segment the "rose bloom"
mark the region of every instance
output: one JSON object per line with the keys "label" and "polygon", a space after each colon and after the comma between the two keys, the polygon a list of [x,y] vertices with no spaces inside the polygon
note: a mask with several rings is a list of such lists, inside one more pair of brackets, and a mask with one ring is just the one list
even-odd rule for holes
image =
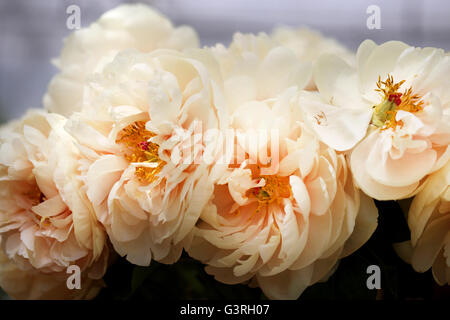
{"label": "rose bloom", "polygon": [[86,184],[88,197],[93,204],[98,218],[105,227],[116,251],[134,264],[149,265],[152,259],[165,263],[174,263],[181,254],[185,237],[192,230],[204,206],[212,195],[213,185],[210,179],[210,164],[201,160],[205,147],[200,137],[207,130],[225,127],[228,118],[223,115],[223,104],[219,88],[204,64],[195,59],[195,55],[202,56],[202,49],[197,49],[191,54],[169,50],[157,50],[148,54],[131,51],[121,53],[99,73],[95,74],[91,83],[86,89],[89,100],[86,109],[79,113],[74,113],[66,128],[76,139],[84,155],[83,172],[80,177]]}
{"label": "rose bloom", "polygon": [[[20,270],[35,274],[48,274],[56,277],[63,273],[67,279],[66,270],[71,265],[77,265],[89,278],[98,279],[102,277],[106,269],[108,251],[105,245],[105,231],[96,219],[94,211],[82,189],[82,184],[77,178],[77,161],[79,154],[71,138],[63,129],[67,119],[59,115],[34,110],[28,112],[23,118],[8,125],[0,130],[0,227],[1,247],[7,260],[8,259]],[[23,281],[28,281],[28,276],[24,276]],[[45,296],[45,290],[41,293]]]}
{"label": "rose bloom", "polygon": [[115,55],[122,50],[129,49],[134,49],[144,52],[150,52],[158,48],[167,48],[179,50],[198,46],[198,36],[192,28],[185,26],[175,28],[169,20],[158,12],[143,4],[124,4],[103,14],[99,19],[88,27],[75,31],[66,39],[60,57],[53,61],[60,71],[50,82],[47,93],[44,97],[43,102],[46,109],[68,116],[74,112],[80,110],[85,103],[84,98],[84,83],[89,81],[89,75],[95,71],[99,71],[107,64],[112,61]]}
{"label": "rose bloom", "polygon": [[450,57],[443,50],[432,48],[413,48],[401,42],[393,41],[378,45],[368,39],[360,45],[357,54],[357,68],[351,67],[341,59],[333,55],[322,56],[315,66],[314,77],[319,93],[303,92],[301,103],[309,123],[320,139],[331,147],[339,151],[350,150],[350,166],[357,183],[366,194],[379,200],[392,200],[410,197],[417,193],[428,175],[440,169],[450,158],[449,144],[450,140],[450,80],[448,76],[450,69]]}
{"label": "rose bloom", "polygon": [[420,272],[424,272],[432,267],[433,275],[437,283],[441,285],[450,284],[450,195],[450,161],[444,167],[430,176],[425,183],[423,188],[415,197],[411,205],[408,216],[408,222],[411,232],[411,243],[413,248],[410,262],[416,271]]}
{"label": "rose bloom", "polygon": [[[319,141],[311,130],[303,124],[298,103],[298,88],[302,88],[309,80],[308,73],[301,73],[293,61],[298,61],[289,49],[281,47],[264,36],[238,35],[228,49],[221,47],[213,49],[220,66],[225,85],[245,93],[238,98],[225,96],[231,116],[230,128],[235,130],[233,161],[226,163],[217,162],[213,173],[218,176],[213,196],[203,210],[199,221],[191,234],[191,242],[185,247],[190,255],[206,264],[206,272],[212,275],[219,281],[229,284],[246,283],[259,286],[270,299],[295,299],[309,286],[328,277],[335,270],[338,260],[360,247],[372,234],[377,224],[377,211],[372,200],[361,194],[354,184],[344,156]],[[252,139],[252,132],[264,133],[256,144]],[[272,91],[260,90],[269,82],[273,83]],[[262,78],[260,74],[270,74],[269,69],[274,73],[272,79]],[[239,81],[249,84],[247,88],[238,86]],[[231,95],[234,91],[225,89],[226,93]],[[276,77],[278,71],[285,77]]]}

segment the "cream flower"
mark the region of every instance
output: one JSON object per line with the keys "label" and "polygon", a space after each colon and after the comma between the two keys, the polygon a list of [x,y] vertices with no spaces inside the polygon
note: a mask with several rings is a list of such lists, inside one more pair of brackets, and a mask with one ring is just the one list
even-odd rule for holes
{"label": "cream flower", "polygon": [[450,161],[443,168],[429,177],[425,183],[423,188],[415,197],[411,205],[408,216],[408,222],[411,232],[411,242],[413,249],[411,259],[411,263],[415,270],[419,272],[424,272],[432,267],[433,275],[437,283],[441,285],[450,284]]}
{"label": "cream flower", "polygon": [[166,48],[180,50],[198,46],[198,36],[192,28],[185,26],[174,28],[169,20],[158,12],[143,4],[124,4],[103,14],[97,21],[88,27],[77,31],[70,35],[66,40],[60,56],[55,62],[60,71],[52,80],[49,85],[48,91],[43,100],[46,109],[68,116],[74,112],[79,110],[85,105],[84,92],[84,85],[89,79],[89,75],[95,71],[99,71],[107,64],[112,61],[115,55],[119,52],[126,49],[134,49],[144,52],[150,52],[158,48]]}
{"label": "cream flower", "polygon": [[[302,124],[297,91],[308,82],[309,77],[290,50],[273,44],[266,36],[247,36],[237,35],[228,50],[220,46],[212,49],[220,63],[222,76],[224,80],[227,106],[231,116],[230,128],[235,130],[233,162],[226,164],[218,163],[214,168],[213,174],[218,177],[213,196],[201,214],[201,219],[193,230],[191,242],[185,247],[190,255],[206,264],[206,271],[221,282],[233,284],[251,281],[259,285],[267,296],[274,299],[293,299],[298,297],[307,286],[324,279],[333,272],[339,258],[349,254],[361,246],[370,236],[376,227],[377,211],[372,200],[360,194],[354,185],[343,154],[339,154],[318,141],[313,132]],[[257,131],[261,138],[256,143],[252,136]],[[262,78],[261,74],[270,75],[269,69],[273,72],[272,77]]]}
{"label": "cream flower", "polygon": [[271,34],[272,39],[273,39],[282,45],[292,50],[299,60],[306,62],[308,61],[313,63],[323,54],[334,54],[338,56],[348,63],[353,65],[355,62],[355,54],[334,39],[325,37],[320,32],[304,27],[300,28],[284,27],[276,27]]}
{"label": "cream flower", "polygon": [[[85,156],[84,171],[81,177],[86,183],[88,196],[95,208],[98,218],[104,225],[117,252],[133,263],[140,265],[149,265],[152,259],[166,263],[174,263],[182,253],[183,241],[195,224],[204,206],[213,193],[213,184],[210,180],[210,164],[201,160],[206,146],[200,137],[209,129],[226,127],[227,118],[223,114],[220,90],[204,64],[195,59],[193,55],[202,55],[200,48],[191,55],[168,50],[158,50],[148,54],[133,52],[122,52],[97,75],[87,89],[90,105],[83,112],[74,114],[66,128],[76,139]],[[187,159],[190,149],[192,159]]]}
{"label": "cream flower", "polygon": [[407,198],[416,193],[428,175],[442,167],[450,157],[450,150],[448,146],[450,141],[450,80],[448,76],[450,69],[450,57],[445,55],[443,50],[431,48],[414,48],[400,42],[393,41],[378,45],[368,40],[361,44],[357,53],[357,67],[353,68],[337,57],[332,55],[322,56],[315,67],[314,78],[320,93],[303,92],[301,104],[310,125],[323,142],[337,150],[351,150],[350,162],[352,171],[357,183],[365,193],[374,198],[384,200]]}
{"label": "cream flower", "polygon": [[91,299],[96,296],[103,285],[102,281],[91,279],[84,274],[80,282],[81,289],[69,290],[66,282],[69,274],[46,274],[33,270],[26,271],[19,269],[17,265],[5,255],[0,248],[0,286],[11,298],[23,300],[46,300]]}
{"label": "cream flower", "polygon": [[91,278],[100,279],[105,272],[108,253],[105,243],[105,234],[103,228],[97,221],[92,207],[82,189],[81,182],[77,180],[77,162],[79,154],[71,138],[63,129],[66,119],[59,115],[36,110],[28,112],[21,120],[12,123],[2,130],[0,136],[0,228],[1,246],[8,259],[14,262],[20,270],[25,270],[30,272],[55,275],[64,274],[70,265],[76,265]]}

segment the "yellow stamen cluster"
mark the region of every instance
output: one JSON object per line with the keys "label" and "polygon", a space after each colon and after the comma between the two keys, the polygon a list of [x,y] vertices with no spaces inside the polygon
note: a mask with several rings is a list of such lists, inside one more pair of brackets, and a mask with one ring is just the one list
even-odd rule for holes
{"label": "yellow stamen cluster", "polygon": [[136,167],[135,174],[142,183],[150,183],[154,181],[165,164],[166,163],[159,158],[158,153],[159,146],[152,142],[147,141],[156,134],[145,129],[145,121],[138,121],[124,128],[119,134],[116,142],[125,146],[127,150],[125,150],[125,158],[132,163],[156,163],[157,167],[150,167],[140,166]]}
{"label": "yellow stamen cluster", "polygon": [[374,112],[372,118],[372,124],[382,129],[382,130],[390,128],[395,129],[399,124],[400,128],[403,124],[402,121],[396,121],[396,115],[399,110],[415,113],[423,110],[423,105],[424,103],[421,96],[413,93],[411,87],[407,89],[402,93],[398,91],[405,81],[405,80],[395,83],[392,76],[388,75],[387,79],[383,82],[379,76],[376,91],[381,93],[383,97],[383,101],[374,107]]}
{"label": "yellow stamen cluster", "polygon": [[256,212],[260,212],[261,208],[275,202],[280,203],[282,198],[289,198],[292,196],[292,192],[288,177],[273,175],[260,175],[260,168],[261,167],[257,166],[256,170],[252,170],[254,178],[259,180],[264,179],[265,185],[261,187],[253,188],[247,191],[247,197],[254,198],[258,201],[258,207]]}

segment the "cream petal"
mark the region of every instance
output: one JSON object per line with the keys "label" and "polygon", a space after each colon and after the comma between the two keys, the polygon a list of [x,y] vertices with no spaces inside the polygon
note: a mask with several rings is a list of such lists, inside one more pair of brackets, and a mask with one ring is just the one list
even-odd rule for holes
{"label": "cream petal", "polygon": [[430,268],[441,250],[445,242],[445,238],[450,229],[450,215],[446,215],[435,220],[428,225],[424,231],[422,236],[417,243],[414,252],[412,259],[412,264],[415,270],[419,272],[424,272]]}
{"label": "cream petal", "polygon": [[[81,110],[81,102],[79,99],[83,94],[83,87],[79,80],[81,80],[74,77],[75,72],[66,71],[54,76],[48,86],[48,90],[43,99],[43,103],[46,109],[52,112],[68,116],[75,110]],[[70,104],[66,102],[70,100]]]}
{"label": "cream petal", "polygon": [[304,217],[308,217],[310,213],[311,207],[311,201],[307,188],[304,183],[303,180],[298,177],[294,175],[293,175],[289,177],[289,182],[292,189],[292,193],[298,207],[299,207],[300,211],[300,212]]}
{"label": "cream petal", "polygon": [[130,216],[121,208],[116,204],[115,207],[110,209],[111,211],[111,235],[116,241],[127,242],[132,240],[136,240],[146,227],[146,224],[142,223],[138,223],[130,224]]}
{"label": "cream petal", "polygon": [[383,81],[389,73],[393,71],[400,56],[409,46],[402,42],[398,41],[389,41],[373,48],[369,55],[363,54],[367,57],[364,64],[360,63],[358,71],[359,72],[360,86],[362,94],[368,98],[372,102],[379,100],[379,95],[374,90],[380,76]]}
{"label": "cream petal", "polygon": [[357,58],[358,70],[360,70],[367,62],[367,60],[370,56],[373,51],[377,46],[377,44],[373,41],[369,39],[365,39],[360,45],[357,50],[356,56]]}
{"label": "cream petal", "polygon": [[242,260],[238,260],[236,261],[240,264],[234,268],[233,271],[236,276],[239,277],[247,275],[252,269],[255,265],[259,258],[259,254],[254,254],[244,261]]}
{"label": "cream petal", "polygon": [[74,114],[68,121],[65,127],[65,129],[77,139],[81,143],[86,146],[98,151],[111,152],[115,152],[117,148],[110,140],[92,127],[83,122],[78,115]]}
{"label": "cream petal", "polygon": [[448,162],[444,168],[430,176],[425,183],[423,188],[414,198],[409,209],[408,216],[408,222],[411,232],[411,241],[413,246],[415,246],[425,227],[436,208],[440,200],[441,195],[445,194],[445,192],[450,184],[450,162]]}
{"label": "cream petal", "polygon": [[20,234],[20,239],[24,244],[28,250],[33,251],[34,249],[35,231],[36,233],[37,227],[34,225],[32,225],[27,228],[23,229],[21,233]]}
{"label": "cream petal", "polygon": [[58,191],[55,185],[52,169],[55,170],[51,166],[43,164],[39,164],[34,166],[33,171],[34,176],[39,189],[47,198],[51,198],[57,195]]}
{"label": "cream petal", "polygon": [[260,256],[263,262],[263,263],[267,263],[273,256],[275,252],[278,247],[281,240],[281,238],[279,234],[275,234],[270,237],[266,243],[260,246],[259,251]]}
{"label": "cream petal", "polygon": [[382,137],[378,137],[374,134],[362,143],[368,143],[373,142],[370,153],[367,155],[366,166],[365,170],[373,180],[381,184],[394,187],[402,187],[412,185],[417,183],[431,171],[436,159],[436,153],[433,149],[426,150],[420,153],[415,153],[405,152],[400,159],[392,159],[389,155],[384,152],[384,148],[385,140],[389,139],[389,136]]}
{"label": "cream petal", "polygon": [[337,56],[328,54],[319,57],[314,67],[314,80],[318,89],[326,104],[334,105],[341,108],[363,110],[369,108],[368,103],[362,100],[358,84],[358,75],[356,69],[352,68],[343,60]]}
{"label": "cream petal", "polygon": [[346,242],[341,256],[344,257],[349,255],[361,247],[364,243],[368,241],[376,229],[378,224],[378,210],[373,200],[362,192],[360,194],[360,205],[359,210],[356,217],[355,224],[354,228],[350,236]]}
{"label": "cream petal", "polygon": [[405,84],[407,86],[413,86],[415,91],[421,94],[430,90],[422,91],[423,86],[422,83],[426,82],[432,68],[440,61],[438,51],[434,48],[415,48],[411,47],[403,52],[399,57],[395,69],[395,73],[398,78],[408,80]]}
{"label": "cream petal", "polygon": [[264,293],[269,299],[284,300],[296,300],[306,288],[310,285],[314,270],[312,265],[306,268],[298,270],[286,270],[279,274],[267,277],[257,274],[257,281]]}
{"label": "cream petal", "polygon": [[87,194],[88,198],[95,205],[100,205],[103,201],[107,199],[109,193],[114,183],[118,181],[123,171],[128,165],[127,161],[121,157],[110,155],[104,155],[93,163],[89,168],[86,176]]}
{"label": "cream petal", "polygon": [[442,252],[441,255],[440,253],[433,264],[432,269],[432,271],[433,277],[437,283],[438,284],[442,286],[443,286],[450,283],[450,268],[448,264],[446,262],[446,258]]}
{"label": "cream petal", "polygon": [[26,125],[23,127],[23,131],[24,137],[27,141],[29,143],[37,147],[42,147],[43,142],[45,142],[47,137],[40,131],[30,126]]}
{"label": "cream petal", "polygon": [[232,122],[236,128],[240,128],[244,130],[252,129],[256,130],[261,129],[271,128],[274,117],[273,113],[266,103],[257,101],[252,101],[242,105],[233,113],[232,118]]}
{"label": "cream petal", "polygon": [[[291,203],[285,203],[284,208],[284,215],[279,214],[282,212],[274,212],[274,214],[278,227],[280,231],[282,240],[278,257],[281,261],[278,265],[271,266],[268,272],[264,272],[265,276],[275,275],[290,267],[290,266],[302,251],[305,245],[306,233],[302,232],[302,226],[304,222],[303,216],[297,216],[292,207]],[[279,210],[282,208],[274,208],[271,210]]]}
{"label": "cream petal", "polygon": [[314,93],[302,92],[299,97],[299,102],[305,112],[309,124],[318,136],[320,140],[332,148],[339,151],[344,151],[353,148],[366,134],[372,115],[372,110],[369,108],[353,109],[335,106],[321,102]]}
{"label": "cream petal", "polygon": [[230,269],[211,267],[213,266],[206,266],[205,269],[206,273],[213,275],[215,279],[223,283],[228,284],[237,284],[242,283],[249,280],[253,276],[250,274],[246,274],[248,275],[237,277],[239,276],[234,275],[233,271]]}
{"label": "cream petal", "polygon": [[149,89],[149,95],[148,93],[150,108],[149,113],[153,123],[175,122],[182,99],[180,89],[179,89],[177,80],[173,74],[165,73],[160,78],[154,79],[150,82]]}
{"label": "cream petal", "polygon": [[189,204],[184,214],[184,218],[179,230],[174,240],[175,244],[182,240],[194,226],[198,219],[200,215],[203,208],[210,199],[213,193],[213,185],[209,182],[209,178],[206,174],[201,176],[197,182],[197,186],[195,187],[189,200]]}
{"label": "cream petal", "polygon": [[310,216],[309,221],[309,225],[308,238],[305,246],[303,250],[298,258],[290,267],[291,270],[301,270],[309,265],[314,263],[314,261],[321,257],[321,256],[326,250],[329,243],[332,231],[332,213],[328,210],[325,214],[318,216],[314,215]]}
{"label": "cream petal", "polygon": [[372,152],[374,143],[376,139],[377,132],[375,131],[366,138],[359,144],[355,148],[350,155],[350,166],[357,184],[366,194],[378,200],[391,200],[405,198],[412,194],[416,189],[419,183],[414,183],[410,185],[399,187],[390,186],[381,184],[372,178],[371,174],[367,170],[367,157]]}
{"label": "cream petal", "polygon": [[257,94],[257,90],[256,85],[254,79],[248,76],[244,75],[236,75],[238,76],[231,77],[226,80],[224,84],[225,96],[227,97],[227,101],[230,106],[230,111],[232,112],[241,105],[248,101],[255,100]]}
{"label": "cream petal", "polygon": [[60,196],[61,195],[57,195],[37,205],[32,207],[32,211],[42,217],[51,217],[57,215],[61,213],[68,208],[67,207],[67,206],[63,201]]}
{"label": "cream petal", "polygon": [[[333,213],[331,226],[332,225],[330,237],[328,244],[326,249],[321,256],[321,258],[327,258],[333,255],[338,251],[342,251],[342,247],[351,234],[353,230],[356,214],[353,209],[350,205],[346,206],[346,195],[343,189],[339,186],[337,191],[336,196],[329,210]],[[348,202],[352,201],[349,198]]]}
{"label": "cream petal", "polygon": [[[308,83],[311,76],[310,67],[306,66],[300,70],[293,70],[292,67],[298,65],[297,59],[292,51],[283,47],[276,47],[270,50],[260,66],[258,93],[258,97],[273,97],[280,93],[282,89],[288,86],[290,81],[297,80],[299,84],[304,86]],[[298,80],[294,78],[298,76]]]}

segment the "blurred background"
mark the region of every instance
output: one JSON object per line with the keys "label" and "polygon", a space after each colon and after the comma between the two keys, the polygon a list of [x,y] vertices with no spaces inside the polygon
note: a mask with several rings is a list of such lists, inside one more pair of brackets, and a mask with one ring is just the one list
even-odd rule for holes
{"label": "blurred background", "polygon": [[[379,43],[389,40],[401,40],[415,46],[434,46],[450,50],[450,1],[446,0],[383,0],[348,0],[344,1],[326,0],[317,1],[271,0],[144,0],[140,1],[153,6],[171,19],[175,25],[188,24],[195,28],[199,34],[202,45],[213,45],[218,42],[229,43],[234,32],[270,32],[276,25],[306,26],[319,30],[326,36],[334,37],[350,49],[355,50],[364,39],[369,38]],[[122,3],[135,1],[107,0],[0,0],[0,123],[22,115],[27,108],[42,106],[42,99],[50,79],[58,71],[50,64],[51,59],[58,56],[63,44],[63,40],[71,31],[66,27],[67,7],[74,4],[81,8],[81,26],[85,27],[94,21],[104,12]],[[366,11],[370,5],[377,5],[381,11],[381,29],[368,30],[366,22],[370,15]],[[320,297],[322,290],[329,291],[329,287],[321,289],[316,286],[311,292],[317,291]],[[426,274],[427,286],[430,282],[430,274]],[[392,290],[391,297],[397,297],[397,291]],[[415,289],[422,295],[423,286]],[[0,299],[7,297],[0,291]],[[411,272],[410,268],[403,266],[407,272]],[[384,246],[379,252],[386,252]],[[229,295],[236,298],[236,292]],[[338,274],[332,279],[340,279]],[[356,257],[347,264],[360,258]],[[398,272],[399,268],[390,268]]]}
{"label": "blurred background", "polygon": [[[415,46],[435,46],[450,50],[450,1],[446,0],[423,1],[419,0],[348,0],[344,1],[244,0],[142,0],[142,2],[152,5],[170,18],[175,25],[186,24],[193,26],[199,33],[202,45],[212,45],[218,42],[229,43],[234,32],[270,32],[276,25],[307,26],[320,30],[324,35],[334,37],[351,49],[355,50],[363,39],[370,38],[378,42],[390,40],[401,40]],[[137,1],[103,0],[92,1],[88,0],[0,0],[0,119],[4,121],[22,115],[25,109],[32,107],[41,107],[43,95],[52,76],[57,70],[50,62],[51,58],[57,57],[62,47],[63,40],[71,31],[66,26],[67,13],[66,8],[73,3],[81,8],[81,26],[85,27],[94,21],[104,12],[122,3]],[[381,29],[368,30],[366,23],[369,14],[365,12],[370,5],[378,5],[381,11]]]}

